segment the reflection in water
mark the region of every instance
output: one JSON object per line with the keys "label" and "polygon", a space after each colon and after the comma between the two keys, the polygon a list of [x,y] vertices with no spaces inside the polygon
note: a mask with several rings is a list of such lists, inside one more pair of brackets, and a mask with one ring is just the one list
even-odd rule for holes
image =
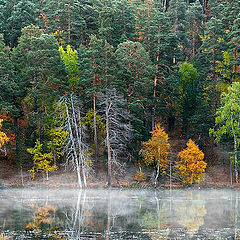
{"label": "reflection in water", "polygon": [[188,232],[189,237],[193,237],[194,235],[204,223],[204,217],[207,213],[205,206],[205,201],[202,199],[200,194],[196,194],[190,193],[187,195],[187,199],[174,203],[177,205],[173,208],[176,209],[176,221],[185,228],[187,229],[187,234]]}
{"label": "reflection in water", "polygon": [[233,239],[239,239],[239,225],[238,221],[239,211],[239,195],[237,191],[227,190],[187,191],[182,191],[172,190],[172,195],[169,197],[169,191],[145,191],[95,190],[26,190],[12,189],[12,190],[0,190],[0,240],[11,239],[101,239],[197,239],[224,239],[228,238]]}

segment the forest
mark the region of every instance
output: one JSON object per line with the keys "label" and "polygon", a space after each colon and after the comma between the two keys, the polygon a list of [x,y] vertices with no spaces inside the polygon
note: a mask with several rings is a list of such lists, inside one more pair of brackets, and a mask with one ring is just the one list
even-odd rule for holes
{"label": "forest", "polygon": [[[106,185],[111,186],[112,176],[124,175],[126,170],[134,166],[139,170],[133,175],[138,183],[151,179],[154,184],[170,175],[184,184],[189,184],[202,181],[204,171],[210,166],[216,164],[226,164],[231,184],[238,183],[240,135],[240,0],[72,0],[0,0],[0,162],[6,166],[13,165],[16,171],[27,171],[33,180],[42,172],[47,180],[50,172],[63,168],[69,168],[76,172],[79,188],[86,187],[89,176],[96,176],[101,172],[106,172]],[[216,156],[215,151],[227,154],[227,162]],[[184,142],[183,148],[179,149],[179,142]],[[145,171],[151,171],[152,175],[145,174]]]}

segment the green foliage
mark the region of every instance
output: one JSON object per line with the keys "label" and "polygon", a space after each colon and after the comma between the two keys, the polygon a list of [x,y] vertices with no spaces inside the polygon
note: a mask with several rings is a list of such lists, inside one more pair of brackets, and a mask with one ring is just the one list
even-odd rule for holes
{"label": "green foliage", "polygon": [[233,148],[233,158],[232,158],[235,168],[235,174],[236,182],[238,182],[238,170],[239,164],[238,155],[238,151],[240,143],[240,101],[239,102],[240,96],[240,83],[236,82],[228,87],[227,92],[223,92],[221,96],[221,106],[217,109],[216,114],[215,125],[216,129],[210,129],[210,135],[214,136],[216,142],[220,142],[224,136],[228,136],[232,138]]}
{"label": "green foliage", "polygon": [[193,85],[196,81],[198,79],[198,75],[197,70],[193,65],[186,62],[184,62],[179,70],[179,73],[181,73],[180,80],[180,90],[182,94],[182,95],[186,94],[185,92],[188,86]]}
{"label": "green foliage", "polygon": [[31,25],[22,29],[22,36],[20,37],[18,46],[13,51],[13,58],[17,69],[25,88],[28,93],[28,101],[24,102],[28,104],[27,109],[31,109],[31,113],[29,119],[32,126],[35,132],[35,139],[37,134],[42,138],[44,134],[44,129],[45,115],[47,107],[51,106],[56,96],[62,93],[65,87],[64,76],[64,67],[60,56],[58,43],[53,36],[44,33],[36,26]]}
{"label": "green foliage", "polygon": [[4,36],[0,35],[0,114],[4,113],[9,114],[14,117],[19,115],[20,108],[19,103],[18,101],[23,92],[19,87],[21,86],[18,82],[18,77],[15,72],[14,65],[11,59],[10,54],[10,48],[6,47],[3,41],[3,37]]}
{"label": "green foliage", "polygon": [[[124,105],[115,109],[126,110],[119,122],[120,128],[126,124],[133,125],[133,135],[126,152],[131,148],[130,158],[138,159],[142,141],[147,141],[156,121],[167,126],[173,137],[197,138],[207,145],[208,128],[213,126],[214,115],[217,110],[215,137],[218,141],[233,138],[237,138],[234,152],[238,152],[238,129],[237,100],[233,102],[235,92],[226,89],[234,82],[239,82],[240,48],[240,16],[239,12],[240,0],[209,0],[207,6],[201,1],[172,0],[163,1],[123,0],[106,0],[102,1],[90,0],[0,0],[0,113],[9,118],[11,123],[11,129],[15,134],[16,145],[7,146],[14,153],[12,157],[16,163],[27,161],[26,148],[33,147],[37,139],[41,141],[43,152],[50,153],[54,163],[64,158],[62,151],[69,136],[64,128],[66,121],[66,113],[56,110],[56,103],[65,96],[75,96],[81,100],[82,115],[73,135],[77,135],[77,129],[80,125],[87,129],[89,135],[86,139],[86,145],[92,145],[94,138],[96,170],[98,168],[97,159],[105,155],[97,140],[102,140],[105,127],[103,120],[105,108],[101,95],[114,88],[113,94],[123,96]],[[229,100],[223,93],[219,109],[221,91],[229,95]],[[232,110],[233,120],[222,115],[228,116]],[[235,130],[230,129],[232,123]],[[124,120],[127,114],[129,120]],[[111,112],[113,118],[116,113]],[[62,114],[61,120],[57,118]],[[80,105],[76,104],[76,110]]]}
{"label": "green foliage", "polygon": [[[87,114],[82,118],[82,122],[83,126],[88,126],[93,134],[94,128],[94,113],[93,109],[89,109],[91,110],[88,110]],[[101,115],[97,114],[96,115],[96,125],[99,139],[103,138],[103,135],[105,131],[105,126],[104,122],[101,121]]]}
{"label": "green foliage", "polygon": [[238,82],[237,82],[232,84],[232,85],[228,87],[227,92],[223,92],[221,96],[221,106],[217,109],[215,123],[216,129],[210,129],[210,135],[214,136],[217,142],[220,142],[223,136],[225,135],[229,135],[233,138],[235,134],[237,138],[237,146],[239,146],[240,142],[240,131],[239,127],[240,121],[240,101],[239,103],[240,95],[240,83]]}

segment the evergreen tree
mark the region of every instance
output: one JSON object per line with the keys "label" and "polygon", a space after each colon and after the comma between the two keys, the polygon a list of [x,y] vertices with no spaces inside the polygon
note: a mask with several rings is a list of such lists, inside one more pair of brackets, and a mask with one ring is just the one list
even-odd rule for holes
{"label": "evergreen tree", "polygon": [[20,37],[18,46],[14,49],[13,56],[16,66],[22,79],[24,79],[28,89],[28,96],[25,100],[25,102],[28,106],[28,110],[31,109],[32,115],[31,123],[33,127],[33,131],[36,131],[38,126],[38,134],[41,139],[44,135],[44,129],[45,115],[47,106],[51,106],[54,99],[63,89],[65,83],[63,82],[64,70],[63,62],[61,61],[60,54],[58,50],[59,47],[57,42],[53,36],[45,34],[37,27],[31,25],[22,29],[22,37]]}
{"label": "evergreen tree", "polygon": [[135,15],[132,4],[126,0],[114,1],[109,0],[104,2],[104,4],[100,4],[96,6],[96,11],[98,12],[99,30],[99,34],[100,38],[105,40],[115,47],[117,47],[119,43],[128,39],[132,39],[134,35],[135,29]]}
{"label": "evergreen tree", "polygon": [[170,3],[168,11],[169,16],[171,21],[173,32],[177,35],[178,41],[178,46],[181,51],[182,54],[185,61],[187,57],[189,57],[188,53],[189,43],[187,33],[187,31],[189,23],[187,17],[187,5],[185,0],[171,0]]}
{"label": "evergreen tree", "polygon": [[83,48],[83,45],[79,50],[79,54],[80,68],[81,72],[79,84],[83,89],[84,95],[84,100],[87,105],[92,107],[94,115],[93,118],[94,123],[93,125],[95,153],[95,165],[98,166],[98,142],[97,121],[96,117],[97,113],[97,101],[98,93],[104,90],[113,83],[114,79],[114,73],[116,70],[115,66],[115,61],[113,53],[113,47],[103,40],[99,39],[92,35],[90,40],[89,47],[87,50]]}
{"label": "evergreen tree", "polygon": [[[231,50],[233,57],[232,66],[234,76],[233,77],[234,81],[239,81],[240,79],[239,64],[240,66],[240,12],[236,17],[235,22],[234,20],[230,35],[232,37],[231,40]],[[239,8],[240,10],[240,7]]]}
{"label": "evergreen tree", "polygon": [[0,32],[4,33],[4,37],[6,44],[10,46],[11,47],[13,47],[17,45],[17,41],[21,34],[21,30],[22,28],[31,24],[35,24],[37,15],[36,14],[36,7],[34,3],[33,3],[29,0],[21,0],[17,1],[13,0],[1,0],[2,4],[0,4],[1,8],[0,25]]}
{"label": "evergreen tree", "polygon": [[189,27],[188,32],[189,37],[188,38],[191,42],[191,46],[189,50],[191,49],[191,52],[189,52],[190,59],[194,58],[198,52],[200,47],[202,43],[200,36],[203,35],[204,25],[203,26],[204,16],[202,12],[202,8],[201,4],[197,1],[196,2],[189,5],[187,12],[187,17],[190,23],[188,27]]}
{"label": "evergreen tree", "polygon": [[133,116],[132,119],[132,123],[134,130],[134,135],[137,140],[142,140],[146,134],[147,129],[149,129],[150,122],[150,115],[149,115],[151,107],[151,101],[149,101],[149,97],[152,91],[153,86],[152,81],[153,67],[148,54],[140,43],[129,41],[119,44],[119,45],[115,53],[117,62],[118,70],[116,81],[116,87],[120,94],[122,94],[127,101],[129,105],[129,109]]}
{"label": "evergreen tree", "polygon": [[97,16],[95,11],[93,7],[93,1],[85,0],[64,0],[60,1],[50,0],[44,0],[42,4],[43,6],[41,16],[42,26],[46,29],[48,33],[54,33],[59,43],[64,45],[69,44],[76,48],[81,44],[86,45],[86,41],[89,41],[90,34],[96,33],[97,25],[96,27]]}
{"label": "evergreen tree", "polygon": [[14,66],[10,58],[10,48],[6,47],[3,41],[3,37],[4,36],[0,35],[0,113],[4,113],[8,114],[13,117],[15,117],[19,116],[19,111],[17,102],[17,98],[20,94],[21,89],[20,91],[18,84],[17,77],[15,71]]}

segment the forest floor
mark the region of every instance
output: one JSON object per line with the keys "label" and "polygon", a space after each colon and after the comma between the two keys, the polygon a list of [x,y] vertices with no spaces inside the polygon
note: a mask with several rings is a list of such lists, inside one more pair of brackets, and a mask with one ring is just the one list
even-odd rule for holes
{"label": "forest floor", "polygon": [[[0,186],[5,187],[62,187],[77,188],[77,178],[76,174],[72,171],[64,171],[64,169],[49,173],[49,180],[46,180],[46,177],[41,174],[37,174],[34,180],[31,179],[30,174],[26,171],[21,172],[16,170],[13,166],[7,166],[5,161],[0,161]],[[194,184],[193,187],[201,187],[206,188],[210,187],[217,188],[231,187],[230,185],[229,172],[221,165],[217,165],[208,167],[204,176],[204,180],[199,184]],[[135,178],[137,168],[133,166],[128,168],[124,176],[114,177],[112,180],[112,187],[131,188],[150,188],[154,187],[150,180],[145,181],[140,183],[136,182]],[[107,181],[106,172],[100,170],[97,176],[90,176],[88,179],[88,187],[93,188],[102,188],[107,187]],[[163,188],[169,188],[169,178],[165,177],[156,187]],[[172,181],[172,187],[179,188],[185,187],[177,181]],[[150,177],[151,173],[150,171],[145,173]],[[233,187],[240,187],[240,185],[234,184]]]}

